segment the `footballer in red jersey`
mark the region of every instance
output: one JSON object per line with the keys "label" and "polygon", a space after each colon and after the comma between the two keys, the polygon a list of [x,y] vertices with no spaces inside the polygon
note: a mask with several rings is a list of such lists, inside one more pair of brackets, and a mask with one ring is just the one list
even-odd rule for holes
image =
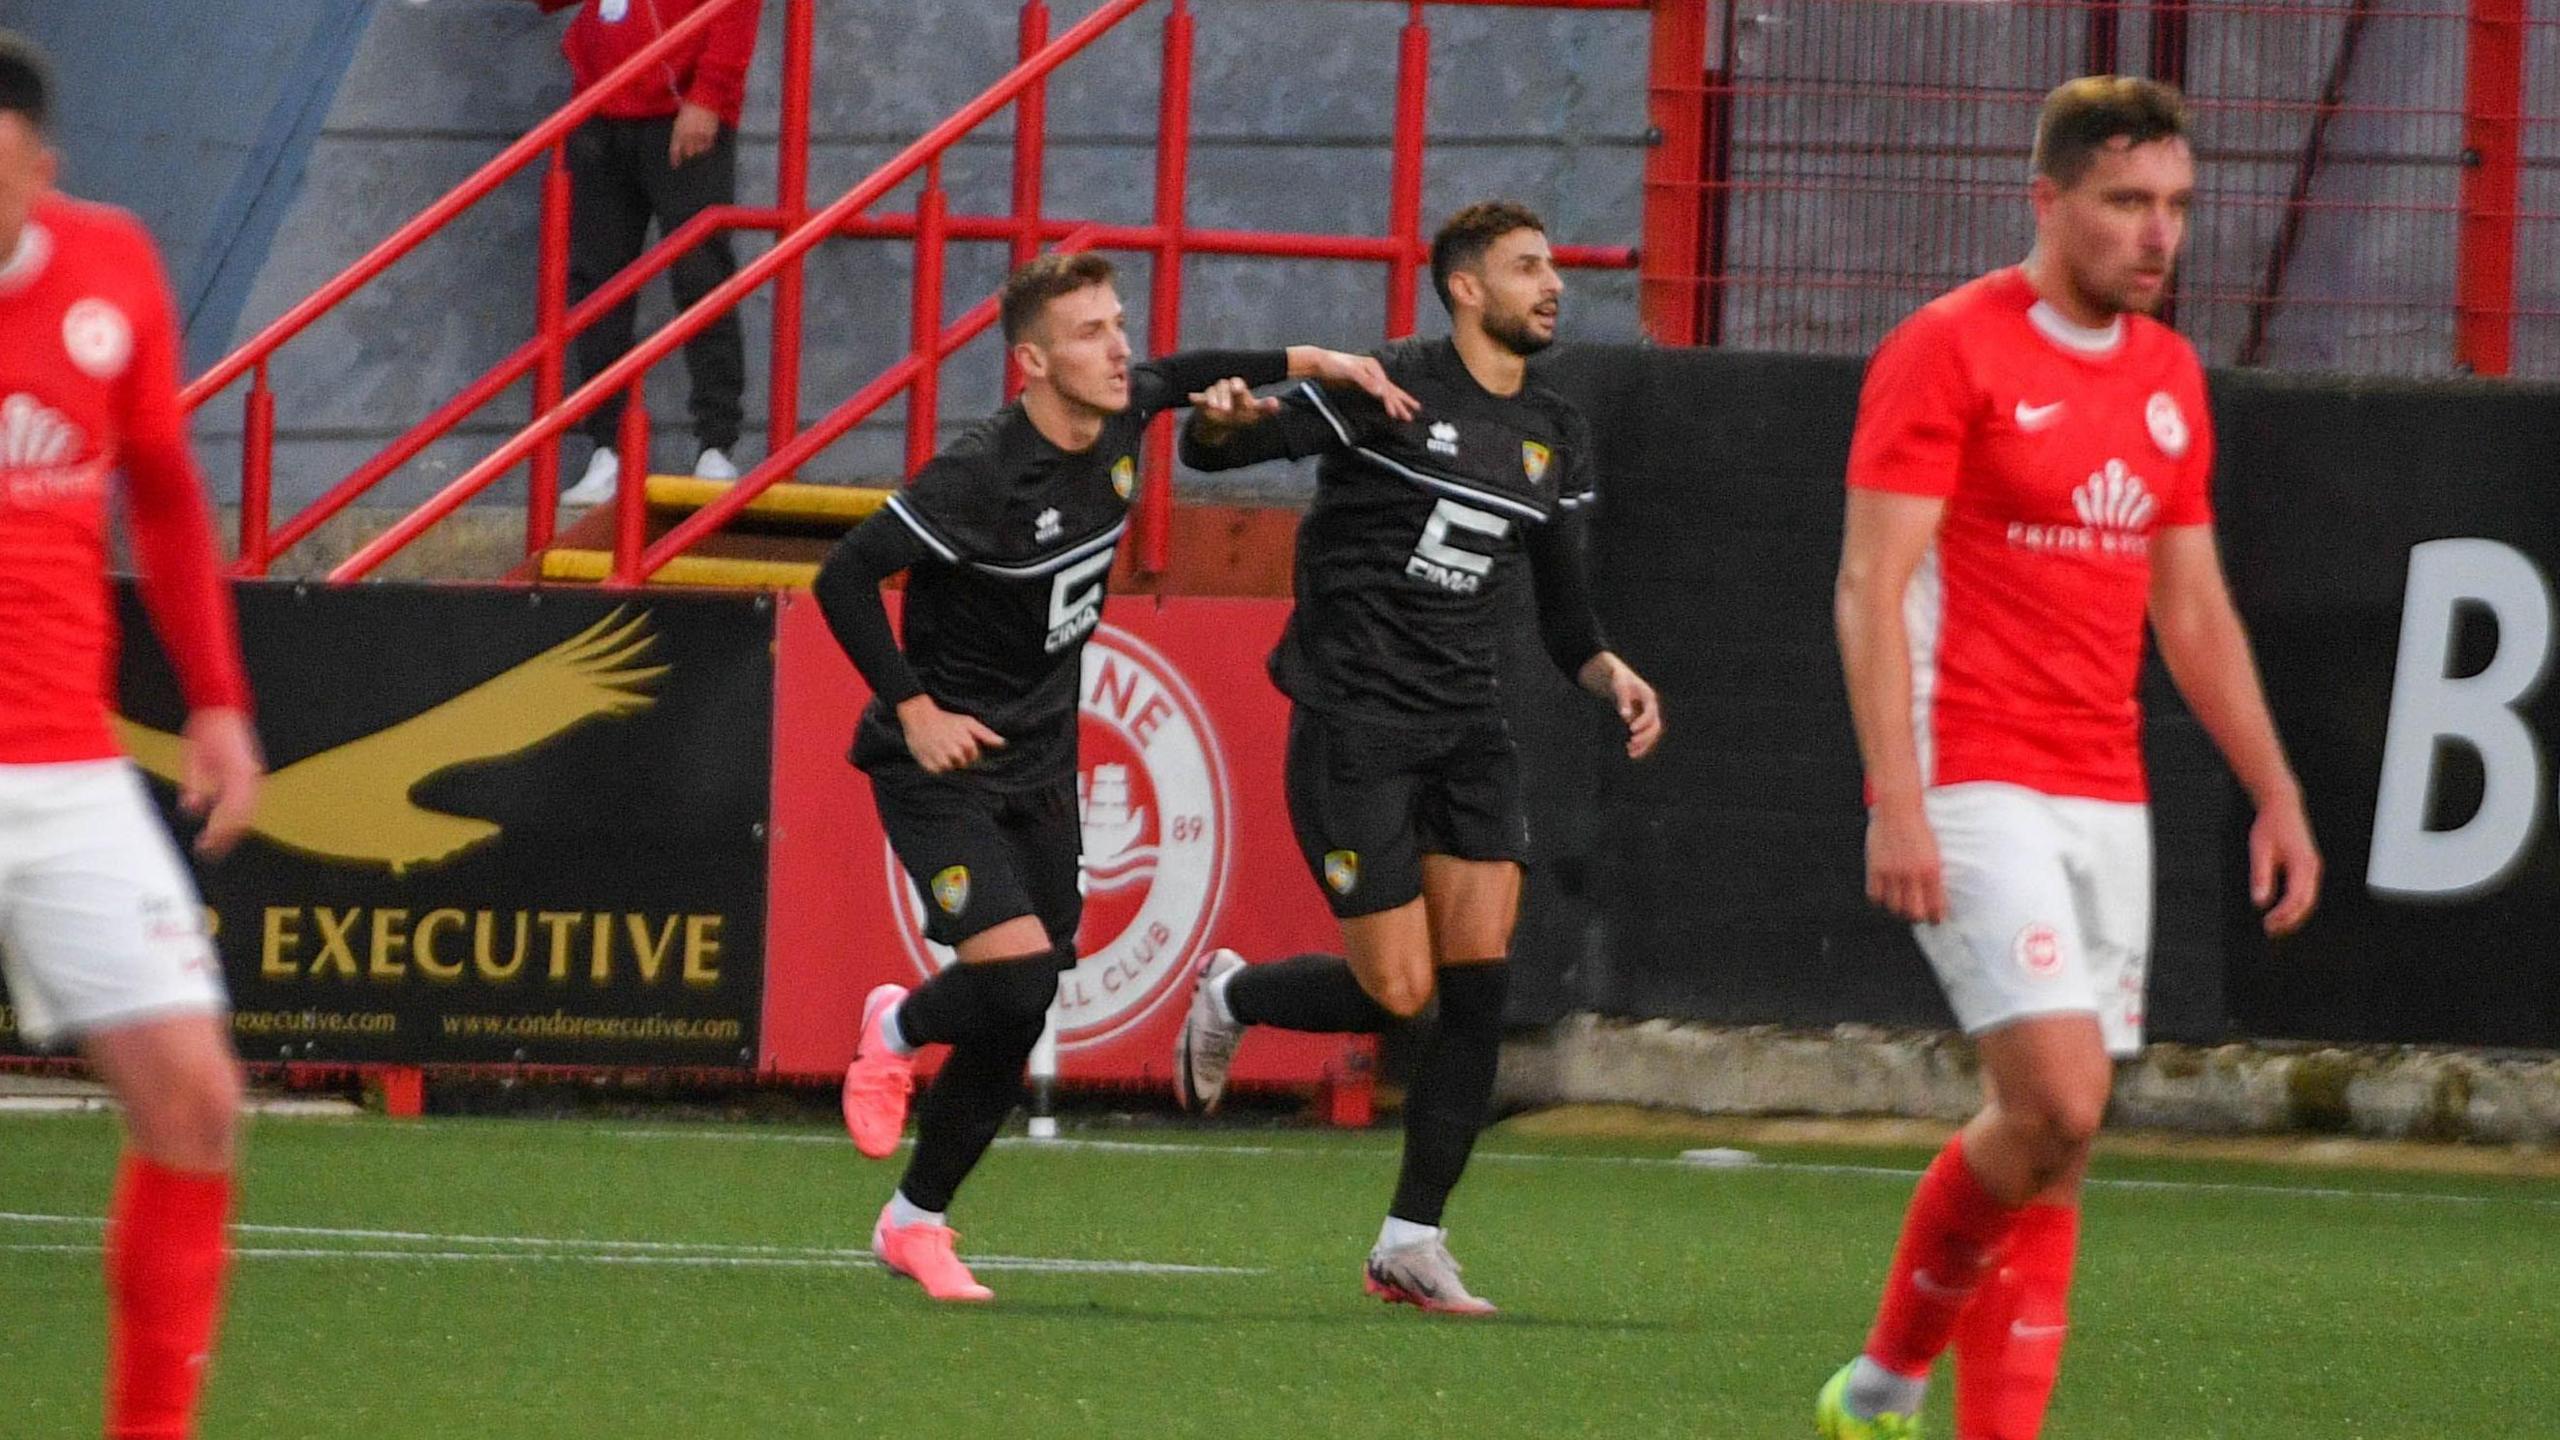
{"label": "footballer in red jersey", "polygon": [[2026,260],[1933,300],[1886,337],[1867,371],[1853,443],[1836,621],[1869,794],[1868,895],[1914,927],[1959,1022],[1978,1044],[1987,1102],[1919,1182],[1865,1350],[1822,1391],[1816,1424],[1829,1440],[1910,1436],[1934,1360],[1956,1348],[1958,1440],[2032,1440],[2059,1372],[2083,1172],[2109,1098],[2112,1059],[2139,1049],[2151,928],[2151,839],[2135,692],[2147,624],[2173,679],[2258,806],[2250,844],[2252,891],[2273,934],[2299,926],[2316,900],[2320,860],[2218,560],[2212,526],[2212,441],[2204,375],[2190,344],[2151,316],[2165,295],[2195,187],[2182,99],[2165,85],[2093,76],[2054,90],[2039,116],[2032,184],[2037,240]]}
{"label": "footballer in red jersey", "polygon": [[106,545],[111,491],[119,475],[145,601],[186,696],[184,803],[206,818],[198,848],[217,855],[245,830],[261,775],[232,612],[178,401],[179,326],[152,242],[133,216],[54,193],[56,159],[46,140],[49,80],[41,55],[0,31],[0,955],[21,1031],[35,1042],[75,1041],[123,1106],[128,1136],[105,1242],[110,1324],[105,1430],[108,1437],[186,1437],[219,1314],[240,1083],[221,972],[190,875],[109,727],[116,640]]}

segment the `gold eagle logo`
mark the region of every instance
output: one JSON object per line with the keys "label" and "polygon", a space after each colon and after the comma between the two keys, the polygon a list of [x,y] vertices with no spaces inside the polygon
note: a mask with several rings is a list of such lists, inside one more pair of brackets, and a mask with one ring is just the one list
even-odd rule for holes
{"label": "gold eagle logo", "polygon": [[[328,861],[385,867],[396,875],[415,867],[441,863],[500,835],[499,824],[424,808],[409,798],[419,785],[450,770],[500,762],[544,744],[591,720],[634,713],[656,703],[644,688],[666,673],[668,666],[638,664],[655,643],[646,612],[627,621],[619,608],[585,631],[427,710],[371,735],[288,764],[267,777],[250,829],[281,848]],[[114,720],[121,741],[140,767],[172,785],[181,779],[181,738],[118,717]]]}

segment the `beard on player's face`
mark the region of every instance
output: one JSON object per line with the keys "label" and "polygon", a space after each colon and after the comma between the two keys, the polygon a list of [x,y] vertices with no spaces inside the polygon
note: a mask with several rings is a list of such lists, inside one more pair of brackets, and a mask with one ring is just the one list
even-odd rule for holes
{"label": "beard on player's face", "polygon": [[1556,323],[1560,315],[1561,289],[1528,277],[1508,277],[1502,284],[1489,277],[1479,277],[1479,287],[1484,296],[1479,323],[1487,337],[1511,352],[1524,358],[1538,353],[1554,343]]}
{"label": "beard on player's face", "polygon": [[2158,310],[2164,301],[2174,269],[2173,257],[2138,255],[2131,259],[2081,263],[2069,267],[2073,286],[2085,301],[2108,312],[2148,315]]}
{"label": "beard on player's face", "polygon": [[1517,309],[1486,310],[1481,325],[1487,336],[1513,353],[1524,358],[1538,353],[1553,343],[1554,337],[1552,330],[1543,331],[1534,321],[1530,310],[1525,307]]}
{"label": "beard on player's face", "polygon": [[2119,224],[2101,221],[2066,237],[2062,249],[2063,271],[2080,300],[2087,306],[2111,314],[2123,313],[2152,314],[2164,303],[2175,265],[2175,252],[2138,233],[2128,233]]}

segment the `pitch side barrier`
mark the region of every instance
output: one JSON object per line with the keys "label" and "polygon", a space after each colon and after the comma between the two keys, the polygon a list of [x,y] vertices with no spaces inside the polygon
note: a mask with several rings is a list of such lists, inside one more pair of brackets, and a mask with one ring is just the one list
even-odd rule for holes
{"label": "pitch side barrier", "polygon": [[[2306,931],[2279,945],[2264,940],[2245,892],[2246,803],[2153,661],[2144,680],[2158,850],[2159,924],[2149,1011],[2153,1034],[2560,1047],[2560,604],[2560,390],[2502,384],[2336,382],[2227,371],[2213,378],[2223,556],[2331,869],[2321,909]],[[1594,347],[1559,353],[1547,372],[1591,411],[1606,473],[1590,561],[1603,620],[1618,647],[1663,690],[1672,738],[1641,767],[1614,757],[1606,719],[1572,705],[1532,640],[1514,643],[1504,684],[1522,737],[1539,859],[1515,964],[1515,1020],[1547,1020],[1572,1010],[1737,1023],[1951,1023],[1916,947],[1863,901],[1859,775],[1829,619],[1846,454],[1861,365],[1844,359]]]}
{"label": "pitch side barrier", "polygon": [[[804,597],[242,582],[238,599],[273,774],[254,837],[201,877],[251,1060],[311,1065],[626,1068],[824,1076],[846,1060],[863,991],[938,966],[843,749],[865,695]],[[2218,498],[2226,562],[2332,869],[2321,912],[2301,936],[2269,946],[2244,895],[2246,805],[2154,666],[2146,682],[2161,894],[2150,1020],[2161,1038],[2270,1037],[2560,1047],[2560,675],[2560,392],[2514,386],[2331,383],[2217,376]],[[1536,1023],[1574,1010],[1730,1022],[1945,1024],[1948,1017],[1908,936],[1863,903],[1858,775],[1828,618],[1856,362],[1721,352],[1591,348],[1559,354],[1546,370],[1591,411],[1607,474],[1590,560],[1604,625],[1665,696],[1673,734],[1654,760],[1625,763],[1606,715],[1566,689],[1518,616],[1504,688],[1524,757],[1536,857],[1518,943],[1513,1019]],[[1261,958],[1332,946],[1335,932],[1290,842],[1278,779],[1287,708],[1260,674],[1284,600],[1115,599],[1084,677],[1086,962],[1064,987],[1061,1074],[1069,1083],[1160,1083],[1188,959],[1218,944]],[[147,772],[173,774],[179,700],[128,588],[124,737]],[[1264,1036],[1245,1052],[1246,1080],[1360,1091],[1364,1057],[1329,1041]]]}
{"label": "pitch side barrier", "polygon": [[[415,1106],[423,1067],[836,1077],[850,1058],[862,996],[883,980],[914,984],[951,958],[921,938],[921,902],[879,833],[867,784],[845,757],[866,693],[807,597],[429,585],[316,586],[247,581],[235,590],[271,773],[250,838],[199,876],[248,1060],[315,1071],[384,1070],[390,1104]],[[1061,981],[1057,1077],[1066,1084],[1165,1086],[1191,962],[1217,945],[1270,957],[1330,946],[1335,928],[1290,839],[1279,778],[1287,707],[1260,672],[1287,612],[1285,600],[1112,600],[1086,655],[1082,712],[1086,961]],[[183,705],[130,584],[124,587],[120,730],[174,825]],[[1322,1090],[1336,1119],[1366,1113],[1367,1048],[1334,1038],[1272,1037],[1243,1058],[1242,1083]],[[10,1008],[0,999],[0,1056],[22,1050]]]}

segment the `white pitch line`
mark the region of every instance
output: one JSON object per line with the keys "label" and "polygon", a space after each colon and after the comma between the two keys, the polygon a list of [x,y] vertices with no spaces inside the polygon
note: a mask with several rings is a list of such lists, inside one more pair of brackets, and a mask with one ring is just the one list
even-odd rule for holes
{"label": "white pitch line", "polygon": [[[868,1254],[842,1258],[700,1254],[392,1250],[247,1247],[232,1252],[236,1259],[294,1259],[384,1262],[481,1263],[541,1263],[700,1268],[858,1270],[877,1269],[880,1263]],[[1257,1268],[1009,1256],[981,1256],[968,1260],[974,1271],[995,1272],[1161,1276],[1252,1276],[1268,1273]],[[0,1243],[0,1253],[96,1255],[104,1248],[97,1244]]]}
{"label": "white pitch line", "polygon": [[[1172,1142],[1148,1142],[1071,1138],[1037,1139],[1026,1136],[1004,1136],[993,1142],[997,1147],[1034,1150],[1102,1152],[1106,1153],[1259,1156],[1282,1153],[1279,1147],[1256,1145],[1203,1145]],[[718,1131],[691,1132],[685,1129],[618,1129],[601,1132],[614,1138],[652,1140],[701,1140],[731,1143],[762,1143],[840,1146],[849,1143],[841,1134],[813,1134],[792,1132]]]}
{"label": "white pitch line", "polygon": [[701,1140],[732,1143],[767,1143],[813,1145],[845,1145],[851,1142],[841,1133],[816,1134],[801,1132],[705,1129],[698,1133],[683,1129],[622,1128],[598,1132],[611,1138],[649,1140]]}
{"label": "white pitch line", "polygon": [[[2094,1176],[2083,1181],[2087,1188],[2180,1193],[2213,1193],[2328,1200],[2366,1200],[2464,1206],[2507,1206],[2560,1210],[2560,1199],[2531,1196],[2506,1196],[2314,1186]],[[1704,1166],[1670,1157],[1608,1157],[1495,1152],[1478,1154],[1475,1159],[1505,1163],[1552,1164],[1594,1164],[1689,1170],[1722,1175],[1773,1173],[1844,1176],[1902,1181],[1916,1181],[1924,1172],[1915,1168],[1759,1160],[1728,1166]]]}
{"label": "white pitch line", "polygon": [[[2529,1196],[2499,1196],[2321,1186],[2107,1177],[2091,1177],[2084,1182],[2089,1188],[2182,1193],[2214,1193],[2333,1200],[2372,1200],[2408,1203],[2560,1209],[2560,1199]],[[1607,1166],[1714,1172],[1719,1174],[1776,1173],[1847,1176],[1912,1181],[1924,1172],[1915,1168],[1759,1160],[1729,1167],[1700,1166],[1674,1157],[1615,1156],[1486,1151],[1475,1154],[1476,1161],[1502,1164]],[[1075,1138],[1040,1140],[1006,1136],[994,1143],[1001,1147],[1041,1150],[1173,1155],[1210,1158],[1279,1156],[1308,1159],[1372,1159],[1392,1151],[1385,1145],[1320,1150],[1273,1146],[1116,1141]],[[834,1135],[690,1134],[684,1130],[607,1131],[627,1138],[755,1140],[842,1144]]]}
{"label": "white pitch line", "polygon": [[[1281,1147],[1261,1145],[1206,1145],[1172,1142],[1149,1142],[1072,1138],[1038,1139],[1026,1136],[1004,1136],[993,1142],[998,1148],[1057,1151],[1086,1151],[1103,1153],[1262,1156],[1284,1153]],[[849,1143],[842,1135],[787,1132],[727,1131],[646,1128],[608,1130],[600,1133],[616,1138],[647,1140],[698,1140],[727,1143],[761,1143],[840,1146]]]}
{"label": "white pitch line", "polygon": [[[2083,1183],[2093,1189],[2466,1206],[2560,1210],[2560,1199],[2393,1190],[2363,1190],[2344,1187],[2092,1176]],[[1757,1173],[1828,1175],[1913,1181],[1923,1172],[1915,1168],[1761,1160],[1729,1167],[1705,1167],[1672,1157],[1580,1155],[1490,1151],[1476,1153],[1477,1161],[1496,1164],[1579,1165],[1711,1171],[1723,1175]],[[1371,1160],[1394,1152],[1387,1144],[1321,1150],[1279,1146],[1200,1144],[1067,1138],[1042,1140],[1010,1135],[994,1142],[1004,1148],[1201,1157],[1267,1158],[1275,1156],[1311,1160]],[[839,1134],[703,1128],[614,1129],[597,1132],[616,1139],[834,1145],[848,1144]],[[508,1237],[411,1237],[378,1231],[385,1238],[447,1239],[477,1243],[535,1243]],[[434,1133],[418,1128],[400,1133]],[[0,1220],[22,1218],[0,1213]]]}
{"label": "white pitch line", "polygon": [[[236,1223],[231,1228],[237,1234],[289,1237],[521,1247],[526,1248],[597,1249],[794,1256],[824,1258],[869,1257],[869,1250],[856,1249],[575,1237],[513,1236],[359,1228]],[[0,1224],[11,1223],[102,1228],[105,1222],[97,1217],[0,1211]]]}

